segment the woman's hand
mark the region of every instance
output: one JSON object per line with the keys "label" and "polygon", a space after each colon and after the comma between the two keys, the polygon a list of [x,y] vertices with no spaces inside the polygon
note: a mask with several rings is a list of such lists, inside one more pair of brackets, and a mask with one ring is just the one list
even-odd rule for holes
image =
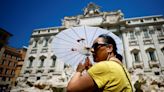
{"label": "woman's hand", "polygon": [[79,72],[83,72],[85,69],[85,65],[83,64],[82,63],[81,61],[77,67],[76,71]]}
{"label": "woman's hand", "polygon": [[85,60],[85,63],[83,64],[80,62],[76,70],[78,72],[82,72],[86,69],[87,70],[92,66],[92,62],[91,64],[90,60],[88,56]]}
{"label": "woman's hand", "polygon": [[90,60],[88,56],[85,60],[85,64],[84,62],[85,66],[86,71],[87,70],[92,66],[92,62],[91,64]]}

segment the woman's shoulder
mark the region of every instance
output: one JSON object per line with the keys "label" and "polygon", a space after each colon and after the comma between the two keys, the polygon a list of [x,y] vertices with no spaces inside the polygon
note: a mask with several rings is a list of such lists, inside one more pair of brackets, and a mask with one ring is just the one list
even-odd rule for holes
{"label": "woman's shoulder", "polygon": [[96,63],[88,70],[103,70],[107,68],[106,62],[108,61],[102,61],[97,63]]}
{"label": "woman's shoulder", "polygon": [[103,61],[99,62],[93,65],[98,66],[102,66],[106,65],[109,61]]}

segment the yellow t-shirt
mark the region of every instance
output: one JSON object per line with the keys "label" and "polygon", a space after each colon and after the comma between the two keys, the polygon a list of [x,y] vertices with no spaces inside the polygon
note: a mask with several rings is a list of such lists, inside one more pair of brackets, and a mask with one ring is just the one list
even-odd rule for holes
{"label": "yellow t-shirt", "polygon": [[[93,79],[97,85],[99,89],[103,88],[103,92],[131,92],[132,90],[131,91],[131,86],[124,71],[121,65],[114,61],[103,61],[101,62],[100,62],[91,67],[88,71],[88,73]],[[128,76],[130,79],[129,74],[125,68],[124,69],[125,69]]]}

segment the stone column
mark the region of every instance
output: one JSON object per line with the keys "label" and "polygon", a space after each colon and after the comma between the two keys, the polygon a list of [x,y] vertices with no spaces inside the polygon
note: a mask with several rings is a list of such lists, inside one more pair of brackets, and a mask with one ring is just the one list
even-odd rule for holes
{"label": "stone column", "polygon": [[126,66],[127,68],[131,68],[132,66],[132,60],[128,57],[131,57],[129,49],[129,43],[128,39],[127,34],[126,32],[122,32],[123,48],[123,52],[125,56],[124,59],[125,57]]}

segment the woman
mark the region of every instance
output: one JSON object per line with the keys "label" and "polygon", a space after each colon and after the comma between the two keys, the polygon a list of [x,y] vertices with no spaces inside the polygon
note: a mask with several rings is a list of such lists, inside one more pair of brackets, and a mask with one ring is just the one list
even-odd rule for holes
{"label": "woman", "polygon": [[123,67],[121,62],[122,58],[117,52],[117,49],[115,41],[111,37],[106,34],[102,34],[95,40],[92,46],[93,51],[92,49],[94,61],[95,62],[97,63],[87,70],[87,73],[83,74],[82,73],[85,69],[85,65],[84,65],[80,63],[77,68],[76,71],[76,72],[68,84],[67,89],[68,92],[132,92],[132,88],[130,80],[129,74],[125,68]]}

